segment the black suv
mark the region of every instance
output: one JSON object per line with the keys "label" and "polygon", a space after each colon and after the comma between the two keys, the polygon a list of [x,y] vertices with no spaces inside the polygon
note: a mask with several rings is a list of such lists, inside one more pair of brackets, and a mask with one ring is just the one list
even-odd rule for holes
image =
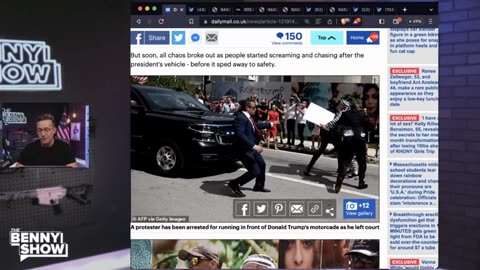
{"label": "black suv", "polygon": [[211,112],[208,108],[187,93],[170,89],[147,86],[133,85],[131,89],[131,150],[146,155],[148,163],[160,174],[171,175],[186,167],[203,164],[212,161],[219,161],[234,162],[232,144],[234,137],[233,123],[234,117]]}

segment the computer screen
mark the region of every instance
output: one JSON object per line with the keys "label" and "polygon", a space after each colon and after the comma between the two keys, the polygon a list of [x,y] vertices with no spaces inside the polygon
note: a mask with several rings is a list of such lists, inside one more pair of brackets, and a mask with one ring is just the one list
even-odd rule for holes
{"label": "computer screen", "polygon": [[[206,245],[212,248],[234,238],[244,242],[250,239],[266,239],[272,243],[283,243],[279,235],[289,239],[350,239],[348,249],[370,250],[374,241],[379,248],[366,254],[362,262],[369,263],[376,258],[379,264],[368,268],[438,267],[438,141],[439,23],[437,2],[265,2],[173,2],[135,2],[131,4],[130,58],[132,223],[131,238],[136,240],[189,242],[193,249],[196,244],[188,239],[211,239]],[[196,266],[191,259],[202,252],[194,250],[184,254],[153,253],[147,263],[152,267],[180,267],[181,263],[167,262],[171,256]],[[247,252],[232,252],[244,260],[248,255],[265,253],[269,248],[265,245]],[[354,268],[359,259],[342,250],[345,266]],[[313,264],[302,268],[335,268],[340,266]],[[296,268],[282,263],[281,268]],[[234,263],[227,268],[240,268]],[[273,245],[278,252],[281,245]]]}

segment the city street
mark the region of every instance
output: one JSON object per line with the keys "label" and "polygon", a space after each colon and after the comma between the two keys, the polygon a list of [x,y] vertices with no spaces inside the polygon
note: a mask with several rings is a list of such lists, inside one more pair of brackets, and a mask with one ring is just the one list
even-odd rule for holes
{"label": "city street", "polygon": [[[337,174],[337,159],[321,156],[311,172],[312,176],[304,176],[303,171],[311,159],[311,155],[280,150],[266,150],[262,153],[267,165],[266,188],[271,189],[272,193],[252,192],[255,179],[240,189],[247,197],[240,198],[235,196],[227,186],[228,181],[241,175],[246,171],[240,164],[226,168],[202,169],[190,169],[178,178],[167,178],[132,169],[131,173],[132,207],[132,216],[188,216],[190,222],[312,222],[320,223],[327,222],[337,222],[343,220],[343,199],[376,199],[376,218],[368,219],[348,219],[347,222],[378,222],[379,188],[379,166],[374,164],[368,164],[366,177],[367,189],[360,190],[355,188],[358,184],[358,177],[352,178],[347,177],[339,194],[335,194],[334,187]],[[321,217],[301,217],[290,216],[265,218],[256,216],[234,218],[234,203],[237,199],[242,201],[255,200],[273,200],[267,207],[270,212],[274,212],[274,202],[286,201],[286,210],[290,210],[289,201],[294,200],[310,200],[337,199],[335,207],[336,212],[334,217],[325,214]],[[309,211],[309,203],[305,202],[305,211]]]}

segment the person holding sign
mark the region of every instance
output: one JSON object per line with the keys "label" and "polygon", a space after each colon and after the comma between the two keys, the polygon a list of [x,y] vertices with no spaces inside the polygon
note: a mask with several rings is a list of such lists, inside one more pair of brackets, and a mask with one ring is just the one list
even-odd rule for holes
{"label": "person holding sign", "polygon": [[[328,145],[328,144],[332,143],[336,149],[339,141],[339,137],[336,132],[335,128],[328,129],[324,127],[319,123],[317,123],[320,127],[321,145],[313,155],[310,162],[307,167],[304,171],[304,175],[311,176],[310,171],[318,159],[325,151]],[[337,106],[337,112],[331,121],[332,126],[339,120],[343,112],[350,108],[350,104],[347,100],[342,100]],[[339,172],[341,165],[339,160],[338,162],[338,168],[337,172]],[[324,119],[319,121],[325,121]]]}

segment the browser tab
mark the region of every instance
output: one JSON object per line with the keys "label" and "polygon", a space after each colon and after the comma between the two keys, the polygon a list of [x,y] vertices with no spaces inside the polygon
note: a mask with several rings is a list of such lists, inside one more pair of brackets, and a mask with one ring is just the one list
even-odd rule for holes
{"label": "browser tab", "polygon": [[240,8],[236,8],[236,12],[240,10],[241,12],[241,14],[249,15],[253,15],[256,14],[256,8],[254,7],[242,7]]}
{"label": "browser tab", "polygon": [[351,8],[349,7],[337,7],[335,13],[337,15],[350,15],[351,13]]}
{"label": "browser tab", "polygon": [[234,8],[230,7],[220,7],[217,14],[222,15],[229,15],[233,14],[234,10]]}
{"label": "browser tab", "polygon": [[280,8],[278,7],[266,7],[265,10],[264,14],[271,15],[276,15],[281,14]]}
{"label": "browser tab", "polygon": [[184,15],[188,13],[189,12],[185,5],[173,4],[163,4],[162,6],[163,14],[167,16],[175,16]]}
{"label": "browser tab", "polygon": [[323,7],[314,7],[313,10],[313,14],[316,15],[323,15],[327,14],[327,8]]}
{"label": "browser tab", "polygon": [[[383,7],[383,10],[380,12],[385,15],[391,15],[389,14],[395,15],[399,13],[399,9],[398,9],[395,7]],[[404,12],[403,9],[402,12]],[[404,9],[406,9],[405,7]]]}
{"label": "browser tab", "polygon": [[206,7],[202,7],[188,6],[187,9],[187,14],[192,15],[204,15],[208,14],[208,9]]}
{"label": "browser tab", "polygon": [[374,13],[374,9],[371,7],[357,6],[353,6],[351,10],[352,10],[352,14],[357,15],[370,15]]}
{"label": "browser tab", "polygon": [[290,15],[300,15],[304,14],[304,9],[301,7],[290,7],[287,14]]}

